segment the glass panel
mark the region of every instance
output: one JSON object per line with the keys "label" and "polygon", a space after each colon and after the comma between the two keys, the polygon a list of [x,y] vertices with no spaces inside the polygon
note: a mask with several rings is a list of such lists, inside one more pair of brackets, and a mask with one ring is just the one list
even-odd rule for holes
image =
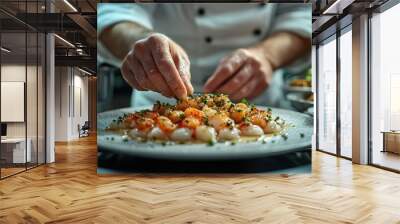
{"label": "glass panel", "polygon": [[352,156],[352,34],[351,30],[341,35],[340,40],[340,98],[340,109],[341,133],[340,131],[341,137],[340,136],[341,141],[341,155],[351,158]]}
{"label": "glass panel", "polygon": [[[27,141],[28,145],[27,149],[31,151],[30,155],[30,159],[28,159],[27,167],[29,168],[37,166],[38,161],[38,137],[37,139],[38,131],[38,35],[36,30],[32,30],[28,29],[27,32],[27,82],[26,81],[27,91],[26,107],[27,115]],[[38,13],[38,5],[36,1],[32,2],[27,2],[27,6],[26,13]],[[37,20],[38,16],[34,16],[31,20]],[[38,21],[31,21],[36,22]]]}
{"label": "glass panel", "polygon": [[38,53],[39,64],[38,65],[38,164],[42,164],[45,163],[45,61],[46,57],[45,50],[45,35],[40,33],[38,37],[39,38]]}
{"label": "glass panel", "polygon": [[38,148],[37,139],[38,125],[38,121],[37,117],[38,113],[37,108],[38,100],[37,89],[38,79],[37,75],[38,71],[37,62],[38,64],[37,50],[38,40],[36,32],[31,32],[27,34],[28,41],[27,42],[28,44],[27,49],[28,47],[27,77],[27,93],[26,98],[27,108],[26,106],[27,114],[27,141],[29,145],[27,149],[31,151],[27,166],[28,168],[33,167],[37,165],[37,160],[38,156],[37,152]]}
{"label": "glass panel", "polygon": [[[315,97],[316,89],[316,70],[317,66],[316,57],[316,47],[314,44],[312,47],[312,57],[311,61],[312,65],[311,64],[312,80],[312,91]],[[316,125],[314,125],[313,130],[314,130],[312,138],[312,149],[315,150],[316,148]],[[313,108],[313,116],[314,124],[316,124],[316,120],[317,116],[315,113],[316,109],[315,105]]]}
{"label": "glass panel", "polygon": [[318,89],[319,87],[318,96],[319,100],[318,105],[319,110],[318,113],[319,124],[318,131],[318,149],[332,153],[336,153],[336,39],[332,37],[332,40],[325,44],[319,46],[318,51],[318,61],[319,67],[318,76]]}
{"label": "glass panel", "polygon": [[372,32],[372,72],[371,83],[372,93],[371,108],[372,124],[371,128],[372,136],[372,163],[393,169],[400,170],[400,104],[398,98],[400,94],[400,68],[398,58],[398,52],[400,52],[400,45],[397,43],[400,38],[400,33],[393,27],[398,27],[398,21],[400,21],[400,5],[397,5],[392,8],[380,14],[374,15],[371,20]]}
{"label": "glass panel", "polygon": [[26,131],[25,108],[26,74],[26,32],[20,33],[2,33],[1,38],[2,47],[8,49],[7,51],[2,50],[1,63],[1,120],[3,125],[6,125],[6,135],[4,132],[1,142],[2,172],[2,177],[8,176],[21,171],[25,170],[25,163],[27,159],[30,160],[31,150],[26,151]]}

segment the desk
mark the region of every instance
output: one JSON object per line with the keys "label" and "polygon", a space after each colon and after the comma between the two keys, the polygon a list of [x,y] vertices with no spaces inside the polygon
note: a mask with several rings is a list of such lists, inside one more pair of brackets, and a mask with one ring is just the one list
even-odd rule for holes
{"label": "desk", "polygon": [[390,152],[398,154],[400,154],[400,131],[384,131],[380,133],[383,133],[383,152]]}
{"label": "desk", "polygon": [[25,150],[25,138],[4,138],[6,139],[1,139],[1,157],[6,160],[6,163],[21,163],[30,162],[31,160],[31,148],[32,142],[30,138],[27,138],[27,142],[26,153]]}

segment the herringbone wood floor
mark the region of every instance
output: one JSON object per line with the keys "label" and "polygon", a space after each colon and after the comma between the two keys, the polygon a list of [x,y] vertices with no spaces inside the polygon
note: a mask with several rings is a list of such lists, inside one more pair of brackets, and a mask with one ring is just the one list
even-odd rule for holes
{"label": "herringbone wood floor", "polygon": [[196,175],[162,176],[153,175],[119,176],[96,176],[96,149],[95,138],[91,137],[80,141],[57,145],[57,160],[55,164],[43,166],[4,180],[0,182],[0,223],[159,223],[337,223],[400,223],[400,175],[368,166],[353,165],[348,161],[318,152],[313,153],[313,173],[309,175],[277,175],[273,176],[263,175],[216,175],[202,176]]}

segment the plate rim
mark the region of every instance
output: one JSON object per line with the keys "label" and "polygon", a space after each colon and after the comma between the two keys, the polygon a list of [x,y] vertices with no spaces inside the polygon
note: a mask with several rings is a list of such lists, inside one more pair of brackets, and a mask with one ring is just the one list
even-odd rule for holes
{"label": "plate rim", "polygon": [[[176,152],[169,150],[168,146],[162,146],[156,145],[156,147],[167,147],[166,153],[160,153],[164,150],[155,150],[143,151],[146,149],[135,150],[129,151],[128,146],[120,147],[116,147],[121,143],[111,143],[111,141],[99,139],[99,137],[105,137],[100,134],[105,131],[99,129],[97,133],[98,152],[114,152],[118,154],[158,159],[179,160],[199,160],[206,161],[221,160],[244,159],[267,157],[276,155],[296,152],[311,148],[312,129],[312,125],[310,125],[302,129],[309,129],[310,140],[306,140],[302,142],[296,147],[281,149],[276,146],[274,151],[269,151],[263,150],[260,152],[254,153],[254,151],[241,151],[230,154],[227,154],[226,151],[214,152],[210,154],[200,153],[197,151],[190,153],[182,153],[182,151],[176,151]],[[122,113],[130,111],[136,111],[148,108],[152,106],[146,106],[134,108],[130,107],[111,110],[102,112],[97,114],[99,123],[101,116],[107,116],[107,114],[118,113]],[[297,112],[295,111],[278,108],[259,106],[255,106],[259,108],[271,108],[272,111],[277,110],[288,113],[299,115],[311,122],[313,122],[312,117],[306,114]],[[242,146],[246,144],[251,144],[256,146],[261,144],[266,146],[274,143],[268,142],[265,144],[258,142],[252,142],[250,143],[238,143],[232,147]],[[212,146],[217,148],[226,146],[226,143],[216,143],[216,145]],[[208,147],[204,144],[189,146],[193,148],[200,147]],[[153,144],[158,144],[156,143],[153,143],[146,145],[147,149]],[[174,146],[183,147],[185,144],[183,145],[171,145]],[[274,138],[281,138],[281,136],[275,136]]]}

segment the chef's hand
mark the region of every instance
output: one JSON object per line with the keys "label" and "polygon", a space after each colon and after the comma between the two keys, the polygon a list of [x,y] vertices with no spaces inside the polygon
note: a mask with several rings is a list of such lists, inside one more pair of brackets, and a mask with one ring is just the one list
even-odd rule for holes
{"label": "chef's hand", "polygon": [[204,87],[204,92],[217,92],[227,94],[229,95],[231,99],[238,100],[244,98],[251,99],[261,94],[269,85],[272,77],[273,67],[271,63],[266,56],[262,49],[256,48],[251,48],[247,49],[239,49],[221,60],[215,72],[208,80]]}
{"label": "chef's hand", "polygon": [[193,88],[190,81],[190,64],[189,59],[185,51],[177,44],[164,35],[156,33],[136,42],[129,53],[127,54],[122,63],[121,71],[124,78],[131,86],[139,90],[150,90],[158,92],[167,97],[176,97],[181,99],[193,93]]}

